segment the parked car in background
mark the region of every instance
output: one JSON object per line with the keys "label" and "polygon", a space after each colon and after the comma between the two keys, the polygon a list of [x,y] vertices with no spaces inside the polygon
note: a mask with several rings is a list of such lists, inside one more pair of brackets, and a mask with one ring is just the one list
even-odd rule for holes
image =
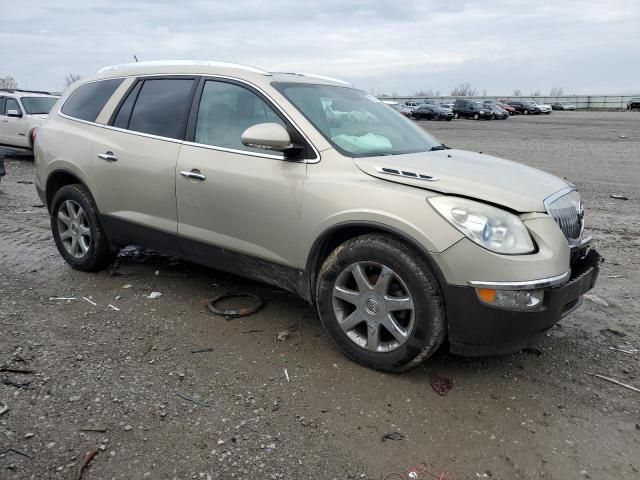
{"label": "parked car in background", "polygon": [[454,104],[452,103],[440,103],[440,106],[444,108],[446,108],[452,110]]}
{"label": "parked car in background", "polygon": [[454,104],[453,109],[454,118],[472,118],[476,120],[483,119],[493,119],[493,112],[489,107],[479,102],[463,99],[457,99]]}
{"label": "parked car in background", "polygon": [[47,92],[16,89],[0,89],[0,145],[29,149],[33,148],[35,128],[42,124],[59,97],[53,95]]}
{"label": "parked car in background", "polygon": [[630,99],[630,100],[627,104],[627,110],[633,110],[637,109],[640,110],[640,97],[634,97]]}
{"label": "parked car in background", "polygon": [[403,115],[410,118],[413,111],[416,107],[412,107],[404,105],[399,109],[399,112]]}
{"label": "parked car in background", "polygon": [[501,100],[498,100],[494,102],[490,100],[486,100],[482,103],[489,104],[495,104],[497,105],[501,108],[509,113],[509,115],[513,115],[516,113],[516,109],[508,104]]}
{"label": "parked car in background", "polygon": [[542,113],[545,114],[551,114],[552,110],[552,106],[548,104],[542,104],[536,103],[536,105],[540,108]]}
{"label": "parked car in background", "polygon": [[418,106],[421,104],[416,101],[405,101],[405,106],[413,108],[419,107]]}
{"label": "parked car in background", "polygon": [[541,114],[542,112],[541,108],[534,102],[530,101],[509,101],[507,104],[515,108],[517,113],[526,115],[531,114]]}
{"label": "parked car in background", "polygon": [[433,120],[445,120],[449,121],[453,119],[453,112],[449,109],[444,108],[438,105],[428,104],[423,104],[415,108],[411,113],[411,118],[418,120],[422,119]]}
{"label": "parked car in background", "polygon": [[551,105],[552,109],[555,110],[561,110],[574,111],[576,110],[576,106],[574,104],[565,102],[556,102]]}
{"label": "parked car in background", "polygon": [[[453,353],[484,355],[518,351],[580,305],[584,294],[595,285],[601,259],[585,231],[582,198],[573,185],[554,175],[491,155],[449,148],[410,121],[400,118],[378,99],[344,81],[305,74],[274,73],[247,66],[213,62],[142,62],[106,68],[70,87],[39,131],[35,145],[36,189],[49,214],[53,239],[62,258],[75,270],[96,272],[110,265],[122,245],[134,244],[271,284],[297,294],[312,305],[324,327],[348,358],[375,369],[398,372],[420,365],[446,342]],[[372,125],[354,116],[333,127],[324,104],[339,104],[348,111],[366,111],[377,119]]]}
{"label": "parked car in background", "polygon": [[509,118],[510,114],[505,110],[498,105],[496,104],[483,104],[490,109],[493,115],[493,119],[503,120]]}

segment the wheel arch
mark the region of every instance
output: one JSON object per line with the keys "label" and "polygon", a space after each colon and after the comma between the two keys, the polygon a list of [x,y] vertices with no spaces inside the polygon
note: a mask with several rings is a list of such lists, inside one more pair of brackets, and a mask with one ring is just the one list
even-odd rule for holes
{"label": "wheel arch", "polygon": [[395,227],[372,221],[359,221],[355,222],[345,222],[334,225],[326,229],[314,242],[308,255],[305,270],[311,303],[315,303],[317,277],[324,261],[335,248],[346,241],[362,235],[374,233],[388,234],[410,246],[426,261],[436,279],[445,303],[446,281],[442,272],[425,247],[413,237]]}
{"label": "wheel arch", "polygon": [[51,172],[47,178],[45,186],[45,192],[47,204],[47,208],[51,213],[52,201],[56,192],[61,188],[67,185],[76,184],[82,185],[88,189],[87,185],[76,175],[64,169],[58,169]]}

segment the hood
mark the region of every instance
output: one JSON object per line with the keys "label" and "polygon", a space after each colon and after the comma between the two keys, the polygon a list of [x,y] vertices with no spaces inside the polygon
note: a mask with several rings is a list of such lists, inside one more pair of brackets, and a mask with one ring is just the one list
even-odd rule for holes
{"label": "hood", "polygon": [[[568,183],[558,177],[534,168],[515,162],[488,155],[462,150],[452,149],[403,155],[357,158],[352,159],[363,172],[378,178],[441,193],[468,197],[499,205],[518,212],[545,212],[544,199],[568,186]],[[431,181],[380,172],[381,168],[392,169],[439,178],[435,181]]]}

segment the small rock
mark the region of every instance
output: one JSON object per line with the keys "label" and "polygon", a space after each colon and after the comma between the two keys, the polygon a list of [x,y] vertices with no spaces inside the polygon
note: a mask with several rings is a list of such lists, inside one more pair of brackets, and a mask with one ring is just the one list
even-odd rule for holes
{"label": "small rock", "polygon": [[218,445],[224,445],[226,442],[224,440],[220,439],[217,442]]}
{"label": "small rock", "polygon": [[277,338],[278,341],[284,341],[288,339],[289,337],[289,332],[290,331],[286,330],[278,333]]}
{"label": "small rock", "polygon": [[146,297],[150,299],[155,299],[160,297],[163,294],[160,292],[152,292]]}
{"label": "small rock", "polygon": [[127,431],[129,431],[133,429],[133,427],[132,426],[127,424],[127,425],[124,426],[124,430]]}
{"label": "small rock", "polygon": [[75,402],[80,400],[82,398],[79,396],[73,396],[69,398],[69,402]]}
{"label": "small rock", "polygon": [[30,432],[25,434],[24,438],[27,439],[34,437],[34,433],[33,433]]}

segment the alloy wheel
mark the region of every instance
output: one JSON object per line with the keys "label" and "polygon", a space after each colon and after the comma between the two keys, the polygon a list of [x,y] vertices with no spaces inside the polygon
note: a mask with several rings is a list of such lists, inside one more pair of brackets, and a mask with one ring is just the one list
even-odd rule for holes
{"label": "alloy wheel", "polygon": [[60,239],[66,251],[75,258],[82,258],[88,253],[91,243],[91,232],[86,213],[78,203],[72,200],[65,200],[61,205],[57,213],[58,233]]}
{"label": "alloy wheel", "polygon": [[388,267],[377,262],[357,262],[350,265],[339,274],[333,288],[333,310],[339,325],[348,338],[360,347],[373,352],[389,352],[397,349],[409,339],[415,323],[415,309],[413,300],[408,288],[400,276]]}

